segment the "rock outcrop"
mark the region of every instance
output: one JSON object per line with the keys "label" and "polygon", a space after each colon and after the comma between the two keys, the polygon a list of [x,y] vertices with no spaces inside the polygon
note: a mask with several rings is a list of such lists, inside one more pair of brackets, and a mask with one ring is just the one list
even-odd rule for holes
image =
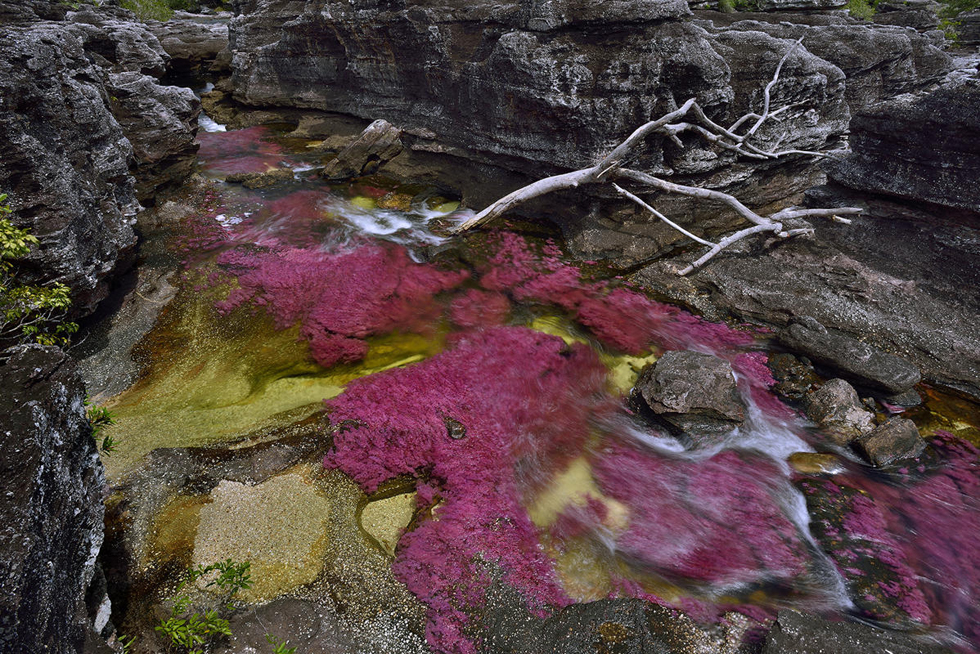
{"label": "rock outcrop", "polygon": [[112,7],[84,7],[73,13],[54,9],[56,3],[33,2],[14,7],[16,3],[0,2],[0,14],[12,18],[0,28],[0,37],[5,45],[0,57],[0,192],[7,192],[15,225],[28,228],[42,241],[20,265],[25,281],[44,283],[57,280],[71,287],[75,315],[88,315],[107,294],[111,277],[130,263],[137,240],[133,228],[139,198],[149,202],[158,186],[182,180],[194,164],[194,134],[199,104],[188,90],[161,86],[150,76],[164,73],[167,56],[155,37],[126,11]]}
{"label": "rock outcrop", "polygon": [[198,16],[178,12],[167,22],[150,21],[146,26],[154,34],[169,57],[168,69],[176,73],[185,73],[197,70],[208,69],[214,65],[220,53],[226,50],[228,45],[228,28],[227,21],[208,20],[203,22]]}
{"label": "rock outcrop", "polygon": [[88,314],[107,295],[109,278],[130,256],[136,243],[133,227],[138,206],[128,165],[133,149],[110,112],[103,71],[91,63],[78,35],[61,23],[50,22],[25,26],[11,25],[0,28],[0,39],[5,44],[0,56],[0,189],[8,193],[15,224],[29,228],[42,242],[23,263],[23,274],[35,281],[59,280],[72,288],[75,311]]}
{"label": "rock outcrop", "polygon": [[95,570],[95,560],[103,539],[103,513],[104,472],[84,409],[85,389],[74,364],[61,349],[36,346],[17,346],[2,352],[0,402],[0,440],[4,454],[0,462],[0,613],[0,650],[7,652],[49,652],[53,654],[79,653],[90,629],[84,598]]}
{"label": "rock outcrop", "polygon": [[827,165],[829,177],[842,185],[863,191],[980,213],[980,116],[980,76],[954,76],[934,91],[924,94],[906,94],[857,113],[851,123],[851,155],[844,160]]}

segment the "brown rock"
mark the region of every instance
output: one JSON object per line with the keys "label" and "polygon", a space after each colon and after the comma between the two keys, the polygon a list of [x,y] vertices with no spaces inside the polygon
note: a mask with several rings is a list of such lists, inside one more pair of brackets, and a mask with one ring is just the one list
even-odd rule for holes
{"label": "brown rock", "polygon": [[901,459],[917,457],[925,450],[926,443],[921,437],[915,425],[911,420],[895,417],[855,441],[854,446],[857,452],[876,467],[886,466]]}
{"label": "brown rock", "polygon": [[807,416],[819,425],[827,436],[838,445],[846,445],[863,434],[871,431],[874,427],[873,419],[874,415],[864,407],[855,389],[843,379],[832,379],[816,391],[806,396],[804,403]]}
{"label": "brown rock", "polygon": [[324,167],[322,176],[331,180],[343,180],[374,173],[402,151],[401,130],[380,118],[372,123],[349,145]]}

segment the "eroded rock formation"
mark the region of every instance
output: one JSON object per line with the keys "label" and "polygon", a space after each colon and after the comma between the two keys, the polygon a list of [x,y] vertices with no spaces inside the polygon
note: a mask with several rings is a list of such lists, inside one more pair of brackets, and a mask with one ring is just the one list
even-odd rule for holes
{"label": "eroded rock formation", "polygon": [[0,649],[6,652],[45,652],[64,654],[79,652],[90,628],[84,597],[95,572],[96,556],[103,541],[103,512],[104,473],[84,408],[85,389],[74,364],[60,348],[36,346],[18,346],[2,352],[4,362],[0,367],[4,393],[0,394],[0,444],[4,453],[0,463],[0,581]]}

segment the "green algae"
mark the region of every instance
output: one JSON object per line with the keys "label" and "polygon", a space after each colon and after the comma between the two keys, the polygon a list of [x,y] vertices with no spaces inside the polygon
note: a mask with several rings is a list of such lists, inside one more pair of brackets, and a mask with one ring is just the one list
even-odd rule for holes
{"label": "green algae", "polygon": [[418,361],[438,353],[443,348],[444,331],[428,336],[395,333],[371,339],[368,356],[357,364],[323,368],[309,360],[307,345],[298,339],[298,328],[276,330],[267,316],[240,310],[222,318],[216,315],[210,298],[184,291],[164,313],[156,327],[141,344],[139,354],[150,362],[141,379],[132,387],[106,403],[115,416],[116,423],[106,430],[118,444],[111,457],[104,457],[109,479],[116,483],[137,466],[142,457],[155,448],[200,446],[239,440],[275,428],[285,427],[321,409],[323,400],[337,396],[352,379]]}

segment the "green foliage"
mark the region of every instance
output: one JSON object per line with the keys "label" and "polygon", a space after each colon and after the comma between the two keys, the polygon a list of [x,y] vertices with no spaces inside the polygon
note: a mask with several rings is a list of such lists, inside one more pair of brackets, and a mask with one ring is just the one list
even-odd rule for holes
{"label": "green foliage", "polygon": [[170,6],[167,0],[120,0],[120,6],[126,9],[133,11],[141,21],[154,20],[164,22],[170,19],[173,15],[174,11]]}
{"label": "green foliage", "polygon": [[283,641],[271,634],[266,634],[265,637],[268,643],[273,646],[272,654],[295,654],[297,648],[293,647],[288,647],[288,641]]}
{"label": "green foliage", "polygon": [[876,12],[877,5],[879,0],[849,0],[846,7],[851,16],[862,20],[871,21]]}
{"label": "green foliage", "polygon": [[[99,439],[99,435],[104,427],[115,423],[114,416],[107,408],[94,405],[86,398],[85,403],[87,407],[87,417],[92,428],[92,436],[97,442]],[[114,439],[111,435],[106,435],[102,437],[100,448],[105,456],[110,456],[116,447],[116,443]]]}
{"label": "green foliage", "polygon": [[980,7],[980,0],[940,0],[941,7],[938,13],[940,20],[939,28],[943,31],[947,38],[954,42],[958,42],[959,38],[958,29],[961,23],[958,19],[960,15],[976,10]]}
{"label": "green foliage", "polygon": [[[238,592],[251,587],[250,562],[238,562],[228,559],[207,566],[199,565],[188,571],[188,578],[179,584],[170,616],[154,628],[168,639],[168,650],[187,654],[203,654],[215,642],[222,637],[231,635],[228,617],[237,608],[233,600]],[[181,592],[188,584],[209,576],[213,577],[205,584],[205,588],[216,586],[223,591],[222,605],[225,615],[221,615],[218,610],[191,611],[191,598]]]}
{"label": "green foliage", "polygon": [[122,647],[122,654],[129,654],[132,646],[135,640],[135,636],[128,636],[124,634],[118,637],[118,641]]}
{"label": "green foliage", "polygon": [[32,246],[39,244],[39,240],[24,229],[17,228],[7,216],[12,213],[7,203],[7,195],[0,192],[0,343],[20,343],[35,342],[45,345],[67,345],[71,334],[77,332],[78,324],[63,321],[71,302],[69,287],[59,283],[48,286],[25,285],[18,282],[10,259],[21,258],[28,255]]}

